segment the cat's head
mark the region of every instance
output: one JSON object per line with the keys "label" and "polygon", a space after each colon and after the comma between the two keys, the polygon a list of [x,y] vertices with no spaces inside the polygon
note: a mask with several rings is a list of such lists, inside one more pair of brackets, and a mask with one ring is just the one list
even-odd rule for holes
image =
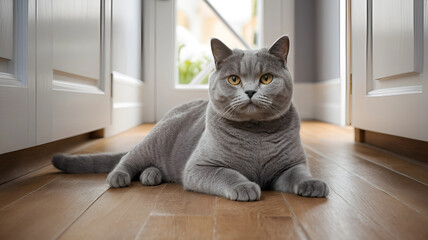
{"label": "cat's head", "polygon": [[230,49],[224,43],[217,39],[211,39],[211,47],[215,62],[215,70],[211,75],[209,81],[209,90],[210,100],[215,111],[224,118],[234,121],[267,121],[279,118],[287,112],[290,107],[293,89],[293,84],[291,75],[287,67],[287,59],[289,48],[289,39],[286,35],[276,41],[269,49],[264,48],[259,50],[248,50]]}

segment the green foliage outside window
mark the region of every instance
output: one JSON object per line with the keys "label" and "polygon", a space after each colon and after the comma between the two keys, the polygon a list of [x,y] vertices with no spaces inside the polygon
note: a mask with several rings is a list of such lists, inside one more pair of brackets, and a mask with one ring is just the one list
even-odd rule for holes
{"label": "green foliage outside window", "polygon": [[[202,71],[208,64],[210,60],[209,57],[205,56],[201,59],[195,60],[197,61],[192,61],[187,59],[185,60],[181,60],[180,58],[180,54],[181,50],[184,46],[184,44],[178,47],[178,58],[179,80],[179,84],[189,84],[198,73]],[[205,76],[201,83],[202,84],[208,84],[208,79],[209,75],[208,75],[206,76]]]}

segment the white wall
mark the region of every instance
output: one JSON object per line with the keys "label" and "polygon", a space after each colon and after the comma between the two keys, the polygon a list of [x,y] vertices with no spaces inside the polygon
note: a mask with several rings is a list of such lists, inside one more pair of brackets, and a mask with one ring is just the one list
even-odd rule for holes
{"label": "white wall", "polygon": [[315,14],[316,12],[315,4],[314,0],[299,0],[295,2],[295,16],[294,20],[295,32],[295,40],[292,44],[296,53],[295,56],[295,68],[294,77],[295,83],[312,83],[316,81],[316,65],[317,61],[316,56],[316,28],[315,24],[316,18]]}
{"label": "white wall", "polygon": [[344,92],[345,74],[342,74],[341,64],[346,64],[346,59],[341,59],[341,51],[346,51],[346,48],[342,48],[341,34],[345,34],[340,27],[341,16],[340,7],[346,1],[332,0],[300,0],[295,2],[295,16],[294,20],[295,28],[295,72],[294,76],[295,82],[294,101],[298,108],[302,119],[312,119],[324,121],[340,125],[344,125],[345,103]]}
{"label": "white wall", "polygon": [[340,77],[340,21],[339,0],[315,0],[315,19],[316,41],[316,78],[314,82],[329,81]]}

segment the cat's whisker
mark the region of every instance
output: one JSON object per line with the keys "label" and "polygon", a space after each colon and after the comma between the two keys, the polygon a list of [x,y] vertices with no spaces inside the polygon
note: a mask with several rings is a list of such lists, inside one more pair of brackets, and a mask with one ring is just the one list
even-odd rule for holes
{"label": "cat's whisker", "polygon": [[270,99],[264,97],[260,99],[260,106],[264,109],[268,111],[273,115],[274,115],[274,118],[278,118],[282,115],[280,110],[274,106],[270,100]]}
{"label": "cat's whisker", "polygon": [[232,104],[230,105],[228,105],[225,109],[224,114],[226,118],[231,118],[233,115],[234,110],[235,112],[236,107]]}
{"label": "cat's whisker", "polygon": [[271,105],[270,108],[275,115],[276,118],[279,118],[282,114],[280,110],[273,105]]}

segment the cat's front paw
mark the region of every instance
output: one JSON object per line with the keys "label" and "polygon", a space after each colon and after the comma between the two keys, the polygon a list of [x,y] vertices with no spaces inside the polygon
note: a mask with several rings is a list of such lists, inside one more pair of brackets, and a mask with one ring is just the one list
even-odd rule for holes
{"label": "cat's front paw", "polygon": [[140,180],[143,185],[149,186],[153,186],[158,185],[162,183],[162,175],[159,169],[155,167],[150,167],[148,168],[147,168],[142,172],[140,176]]}
{"label": "cat's front paw", "polygon": [[329,193],[329,189],[326,183],[323,182],[319,180],[308,180],[298,184],[297,189],[297,194],[301,196],[308,197],[326,197]]}
{"label": "cat's front paw", "polygon": [[112,187],[116,188],[120,188],[129,186],[131,182],[131,178],[129,174],[123,171],[112,171],[114,172],[110,172],[107,178],[107,183]]}
{"label": "cat's front paw", "polygon": [[261,194],[261,190],[259,185],[253,182],[246,182],[237,185],[231,188],[226,195],[226,197],[232,200],[239,201],[253,201],[260,200]]}

